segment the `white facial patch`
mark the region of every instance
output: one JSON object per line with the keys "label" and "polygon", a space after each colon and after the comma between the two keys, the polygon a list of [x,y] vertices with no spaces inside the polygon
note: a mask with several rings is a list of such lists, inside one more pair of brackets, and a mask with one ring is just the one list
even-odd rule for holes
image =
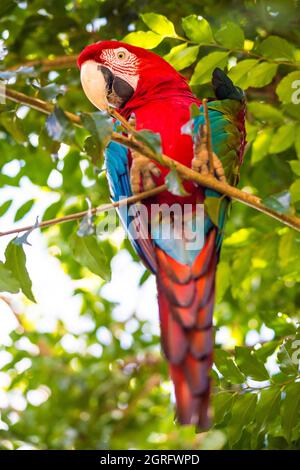
{"label": "white facial patch", "polygon": [[106,88],[106,82],[98,63],[92,60],[88,60],[82,64],[81,69],[81,74],[80,76],[83,89],[87,97],[94,106],[101,110],[107,110],[108,106],[108,102],[106,96],[107,91]]}
{"label": "white facial patch", "polygon": [[106,66],[113,72],[115,76],[121,78],[127,82],[135,91],[137,87],[139,76],[138,69],[139,71],[139,60],[136,55],[130,52],[125,48],[121,47],[121,48],[103,50],[101,54],[101,60],[104,66]]}

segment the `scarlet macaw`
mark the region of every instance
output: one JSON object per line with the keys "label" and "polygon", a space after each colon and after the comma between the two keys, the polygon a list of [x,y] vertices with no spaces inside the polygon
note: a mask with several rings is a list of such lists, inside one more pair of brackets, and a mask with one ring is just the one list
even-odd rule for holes
{"label": "scarlet macaw", "polygon": [[[186,237],[165,239],[157,228],[159,224],[170,224],[170,220],[152,220],[148,226],[136,215],[142,229],[148,235],[138,238],[134,237],[134,225],[126,210],[120,210],[119,214],[128,230],[133,246],[145,264],[156,276],[163,352],[169,363],[170,374],[175,387],[177,418],[181,424],[193,424],[202,429],[210,425],[209,401],[213,344],[212,316],[214,304],[216,266],[219,258],[224,226],[229,200],[218,193],[190,182],[185,182],[184,186],[188,196],[179,196],[167,191],[143,202],[149,210],[152,203],[171,205],[177,203],[181,206],[191,204],[193,215],[197,204],[203,204],[206,198],[216,198],[220,201],[218,220],[213,221],[206,210],[204,218],[204,242],[192,250],[188,249]],[[205,122],[203,113],[193,119],[192,135],[183,132],[183,127],[190,119],[190,107],[194,103],[202,110],[201,102],[192,92],[185,78],[161,57],[147,50],[117,41],[104,41],[87,46],[78,57],[83,89],[91,102],[100,110],[106,109],[108,104],[115,106],[128,121],[134,115],[136,130],[148,129],[160,134],[163,153],[183,164],[205,174],[209,171],[208,154],[199,138],[200,130]],[[243,92],[235,86],[219,68],[213,72],[213,83],[216,99],[208,102],[215,165],[213,170],[216,177],[231,184],[236,184],[245,146],[245,102]],[[122,196],[128,197],[133,193],[163,184],[169,169],[155,163],[112,141],[106,150],[106,169],[112,198],[115,202]]]}

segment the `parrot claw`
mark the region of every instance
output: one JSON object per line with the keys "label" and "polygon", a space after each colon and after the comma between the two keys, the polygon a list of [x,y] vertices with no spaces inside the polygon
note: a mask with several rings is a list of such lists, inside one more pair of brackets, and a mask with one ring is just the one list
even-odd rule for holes
{"label": "parrot claw", "polygon": [[132,164],[130,172],[130,178],[132,190],[134,194],[140,193],[142,190],[146,191],[155,188],[156,184],[153,177],[159,177],[161,172],[159,168],[151,161],[146,157],[136,152],[132,151]]}
{"label": "parrot claw", "polygon": [[[156,188],[156,184],[153,177],[159,177],[161,173],[160,169],[156,165],[156,164],[147,158],[137,152],[131,150],[132,160],[132,165],[130,171],[130,180],[133,194],[137,194],[143,191],[145,191]],[[129,123],[135,130],[136,124],[136,119],[134,114],[132,114],[129,119]]]}
{"label": "parrot claw", "polygon": [[199,130],[196,136],[194,144],[194,158],[192,159],[191,166],[193,170],[203,175],[207,175],[212,174],[218,179],[222,182],[226,183],[226,178],[223,166],[221,161],[216,154],[212,151],[212,164],[213,168],[210,168],[210,161],[209,154],[207,146],[207,134],[206,127],[204,124]]}

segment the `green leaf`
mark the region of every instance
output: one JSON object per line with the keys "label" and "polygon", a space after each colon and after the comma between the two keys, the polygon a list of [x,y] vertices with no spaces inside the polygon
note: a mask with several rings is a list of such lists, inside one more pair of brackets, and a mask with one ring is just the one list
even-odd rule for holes
{"label": "green leaf", "polygon": [[111,117],[106,113],[100,111],[93,113],[81,113],[81,118],[84,126],[91,134],[92,139],[86,140],[84,144],[84,148],[90,153],[88,154],[92,156],[93,163],[99,167],[101,163],[101,156],[105,148],[110,141],[113,130],[113,121]]}
{"label": "green leaf", "polygon": [[266,390],[262,390],[260,393],[259,401],[258,401],[255,413],[255,419],[256,423],[260,425],[260,432],[264,430],[267,424],[268,423],[278,416],[280,406],[281,394],[279,387],[275,386]]}
{"label": "green leaf", "polygon": [[134,45],[147,49],[153,49],[159,45],[162,41],[165,38],[161,35],[159,35],[151,31],[143,32],[145,31],[138,31],[130,33],[123,38],[123,42],[124,42],[128,44]]}
{"label": "green leaf", "polygon": [[248,59],[238,62],[236,66],[231,68],[228,75],[234,84],[242,88],[246,89],[250,87],[258,88],[263,87],[271,82],[276,74],[278,66],[278,64],[267,62],[259,62],[254,59]]}
{"label": "green leaf", "polygon": [[300,161],[298,160],[292,160],[287,162],[289,163],[289,164],[293,172],[298,176],[300,176]]}
{"label": "green leaf", "polygon": [[235,359],[238,366],[241,371],[247,376],[254,380],[261,381],[267,380],[270,378],[268,373],[264,365],[257,357],[254,352],[250,349],[246,347],[235,347]]}
{"label": "green leaf", "polygon": [[145,270],[145,271],[141,277],[139,281],[139,286],[142,286],[148,279],[151,275],[151,272],[149,270]]}
{"label": "green leaf", "polygon": [[279,153],[287,149],[292,145],[293,145],[295,138],[295,134],[296,128],[294,123],[289,123],[281,126],[279,128],[273,136],[271,142],[269,149],[270,154],[271,153]]}
{"label": "green leaf", "polygon": [[52,219],[53,218],[57,217],[59,212],[63,205],[63,201],[64,200],[60,199],[56,202],[55,202],[49,206],[48,206],[43,215],[42,219],[43,221]]}
{"label": "green leaf", "polygon": [[187,43],[185,43],[171,49],[171,51],[163,58],[166,60],[177,70],[179,71],[190,66],[196,61],[198,54],[199,50],[199,46],[187,47]]}
{"label": "green leaf", "polygon": [[135,134],[135,138],[150,148],[153,152],[157,154],[161,154],[162,152],[161,137],[159,133],[156,133],[150,130],[144,129],[143,130],[137,131]]}
{"label": "green leaf", "polygon": [[70,240],[70,245],[73,255],[77,262],[99,276],[103,279],[109,281],[111,274],[110,267],[104,252],[101,247],[97,241],[96,237],[91,235],[85,237],[81,237],[76,234],[73,234]]}
{"label": "green leaf", "polygon": [[269,152],[269,149],[274,131],[272,128],[266,128],[259,132],[252,146],[252,153],[251,160],[252,164],[254,164],[258,162],[264,158]]}
{"label": "green leaf", "polygon": [[237,65],[231,68],[228,74],[228,77],[232,80],[235,85],[245,89],[248,87],[248,80],[251,73],[256,64],[258,64],[258,60],[254,59],[246,59],[237,63]]}
{"label": "green leaf", "polygon": [[13,239],[8,245],[5,252],[5,268],[11,271],[13,276],[17,280],[22,291],[27,298],[35,303],[35,299],[32,292],[32,284],[27,271],[26,266],[26,256],[23,247],[14,243]]}
{"label": "green leaf", "polygon": [[258,349],[255,351],[256,355],[261,361],[265,362],[270,355],[272,355],[278,346],[278,345],[277,341],[273,340],[275,341],[270,341],[264,344]]}
{"label": "green leaf", "polygon": [[298,359],[297,349],[293,347],[295,342],[299,350],[300,343],[297,344],[295,340],[290,340],[285,341],[281,346],[279,351],[277,355],[277,360],[279,364],[280,369],[285,375],[290,376],[298,376],[299,357]]}
{"label": "green leaf", "polygon": [[190,115],[191,119],[192,119],[199,116],[204,116],[204,112],[199,110],[201,109],[199,107],[196,103],[192,103],[190,106]]}
{"label": "green leaf", "polygon": [[211,28],[207,20],[199,16],[193,14],[189,16],[182,19],[182,27],[188,39],[196,43],[203,44],[211,44],[215,42],[213,36]]}
{"label": "green leaf", "polygon": [[51,83],[47,85],[39,88],[39,98],[40,98],[47,101],[57,100],[55,99],[60,95],[64,95],[66,92],[66,86],[62,85],[58,85],[57,83]]}
{"label": "green leaf", "polygon": [[257,102],[258,101],[248,102],[247,105],[248,110],[255,118],[264,122],[270,122],[279,123],[283,122],[284,118],[283,114],[280,110],[269,104]]}
{"label": "green leaf", "polygon": [[141,14],[141,17],[144,23],[154,32],[164,37],[177,37],[177,36],[173,23],[164,16],[159,14],[151,13],[144,13],[146,14]]}
{"label": "green leaf", "polygon": [[223,26],[215,33],[215,37],[217,41],[223,46],[230,49],[243,48],[244,44],[244,40],[245,40],[243,31],[238,24],[232,22],[228,22]]}
{"label": "green leaf", "polygon": [[219,220],[220,210],[222,206],[222,198],[220,197],[206,197],[204,201],[205,208],[208,215],[216,227],[219,227]]}
{"label": "green leaf", "polygon": [[26,201],[22,206],[20,206],[15,215],[14,220],[15,222],[23,218],[31,209],[35,202],[35,200],[33,199]]}
{"label": "green leaf", "polygon": [[69,138],[74,134],[74,130],[71,123],[64,112],[59,106],[55,106],[54,111],[47,117],[46,122],[46,127],[49,137],[53,139],[54,141],[61,142]]}
{"label": "green leaf", "polygon": [[235,363],[232,356],[226,351],[221,349],[216,349],[214,353],[214,358],[215,364],[220,373],[230,382],[234,384],[239,384],[244,382],[245,378],[243,374],[239,369]]}
{"label": "green leaf", "polygon": [[[280,193],[279,193],[269,196],[262,201],[264,205],[280,213],[285,214],[289,213],[291,209],[291,195],[289,191],[284,191]],[[300,162],[296,162],[299,163],[299,171],[300,169]]]}
{"label": "green leaf", "polygon": [[295,61],[295,48],[286,40],[280,37],[271,35],[261,42],[258,48],[258,52],[265,57],[281,61],[285,61],[286,60],[291,61]]}
{"label": "green leaf", "polygon": [[20,285],[18,281],[13,275],[11,271],[12,270],[7,269],[5,265],[1,262],[0,263],[0,292],[4,292],[3,291],[12,293],[16,293],[20,290]]}
{"label": "green leaf", "polygon": [[253,70],[250,73],[249,71],[246,84],[246,88],[251,87],[258,88],[263,87],[272,82],[273,79],[276,74],[278,68],[278,64],[267,62],[263,62],[254,66]]}
{"label": "green leaf", "polygon": [[23,124],[21,120],[16,116],[15,111],[5,111],[0,114],[0,123],[13,138],[16,142],[21,143],[23,143],[27,141],[27,139],[23,129]]}
{"label": "green leaf", "polygon": [[213,52],[205,56],[199,60],[197,64],[193,75],[190,82],[190,85],[198,85],[206,83],[211,81],[212,75],[213,70],[217,67],[222,69],[227,65],[228,52],[222,52],[216,51],[218,52]]}
{"label": "green leaf", "polygon": [[218,392],[220,393],[216,393],[213,397],[214,419],[215,423],[222,423],[226,417],[226,416],[231,410],[236,394],[229,392]]}
{"label": "green leaf", "polygon": [[179,175],[176,170],[171,170],[167,175],[165,178],[165,182],[167,186],[169,192],[170,192],[175,195],[180,196],[187,196],[189,195],[185,189],[182,183],[182,181]]}
{"label": "green leaf", "polygon": [[0,217],[2,217],[9,209],[10,208],[13,201],[14,200],[10,199],[3,203],[0,207]]}
{"label": "green leaf", "polygon": [[292,182],[294,183],[290,186],[290,191],[293,204],[299,201],[300,201],[300,179],[295,180],[297,181]]}
{"label": "green leaf", "polygon": [[37,74],[36,70],[32,67],[22,66],[14,70],[0,71],[0,79],[3,80],[8,80],[12,78],[17,78],[18,76],[25,75],[32,77],[36,76]]}
{"label": "green leaf", "polygon": [[231,281],[230,282],[231,272],[230,267],[228,263],[224,261],[222,261],[218,263],[216,280],[216,303],[218,303],[222,300],[225,293],[230,285]]}
{"label": "green leaf", "polygon": [[292,438],[292,433],[294,428],[298,422],[299,409],[300,401],[300,383],[296,383],[288,384],[284,390],[285,394],[285,398],[282,405],[281,412],[281,417],[282,427],[284,431],[285,436],[288,442],[290,442]]}
{"label": "green leaf", "polygon": [[203,451],[208,450],[212,451],[219,450],[223,449],[227,439],[225,433],[220,430],[215,429],[217,430],[210,430],[207,432],[203,434],[203,438],[201,440],[200,447],[198,448],[200,451],[205,450]]}
{"label": "green leaf", "polygon": [[278,96],[282,103],[290,104],[291,103],[298,105],[300,102],[299,89],[300,91],[300,71],[294,71],[285,76],[280,82],[276,88],[276,92]]}
{"label": "green leaf", "polygon": [[253,393],[246,393],[237,398],[232,408],[232,416],[228,428],[228,435],[229,441],[232,445],[239,441],[242,435],[243,430],[251,421],[253,417],[255,410],[257,399],[257,395]]}
{"label": "green leaf", "polygon": [[101,152],[101,148],[99,144],[97,139],[93,136],[89,136],[85,139],[84,143],[83,148],[86,153],[91,159],[93,164],[98,167],[101,168],[103,164],[103,153]]}

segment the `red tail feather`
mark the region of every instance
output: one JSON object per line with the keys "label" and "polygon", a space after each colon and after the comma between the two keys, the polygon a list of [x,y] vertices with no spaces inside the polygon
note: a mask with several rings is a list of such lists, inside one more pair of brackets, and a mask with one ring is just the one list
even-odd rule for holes
{"label": "red tail feather", "polygon": [[210,384],[210,371],[212,363],[213,341],[212,316],[214,303],[215,273],[217,261],[217,254],[215,250],[215,228],[207,236],[205,245],[192,267],[181,264],[163,252],[160,248],[156,249],[158,268],[157,280],[162,342],[162,346],[170,366],[170,373],[175,389],[177,416],[180,424],[193,424],[202,429],[210,427],[209,406]]}

